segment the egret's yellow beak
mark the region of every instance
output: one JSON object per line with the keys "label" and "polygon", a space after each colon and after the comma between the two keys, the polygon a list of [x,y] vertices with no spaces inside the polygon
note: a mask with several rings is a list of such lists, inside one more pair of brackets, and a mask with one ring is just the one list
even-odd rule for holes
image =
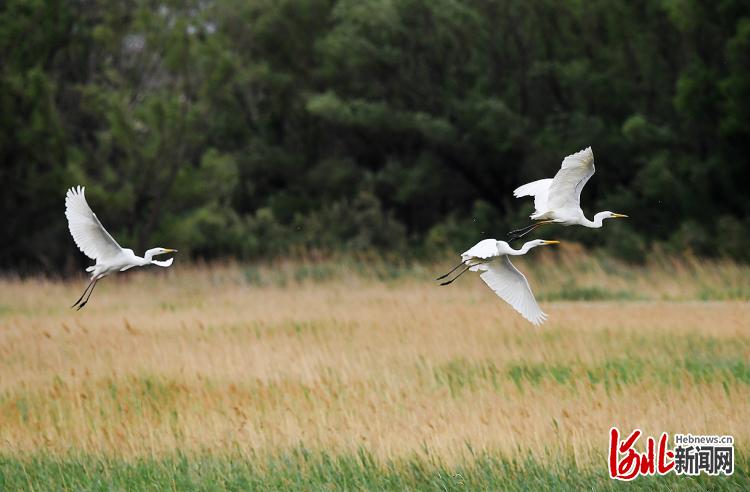
{"label": "egret's yellow beak", "polygon": [[554,244],[560,244],[560,241],[554,240],[545,240],[544,243],[545,245]]}
{"label": "egret's yellow beak", "polygon": [[175,253],[179,250],[173,249],[166,249],[165,247],[165,253]]}
{"label": "egret's yellow beak", "polygon": [[613,213],[612,216],[612,218],[628,218],[628,215],[623,214]]}

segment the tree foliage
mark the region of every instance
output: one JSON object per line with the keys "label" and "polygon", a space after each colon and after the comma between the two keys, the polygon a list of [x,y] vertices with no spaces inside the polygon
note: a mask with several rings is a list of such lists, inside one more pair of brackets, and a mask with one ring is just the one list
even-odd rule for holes
{"label": "tree foliage", "polygon": [[467,246],[483,237],[498,237],[527,222],[532,203],[511,199],[514,187],[553,174],[564,156],[592,144],[597,158],[597,175],[584,190],[584,211],[613,210],[632,216],[600,233],[570,229],[550,231],[555,237],[574,239],[636,260],[652,246],[750,260],[750,207],[745,187],[750,177],[750,4],[740,0],[676,0],[619,2],[612,0],[321,0],[113,1],[7,0],[0,5],[0,141],[3,223],[0,249],[1,267],[59,269],[81,261],[67,235],[62,209],[65,187],[84,184],[93,207],[120,242],[142,250],[157,243],[204,257],[265,257],[312,250],[377,250],[424,255]]}

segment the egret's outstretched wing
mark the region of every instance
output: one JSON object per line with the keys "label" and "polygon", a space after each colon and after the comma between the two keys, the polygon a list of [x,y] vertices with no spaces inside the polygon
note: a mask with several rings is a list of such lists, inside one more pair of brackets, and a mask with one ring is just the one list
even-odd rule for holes
{"label": "egret's outstretched wing", "polygon": [[548,196],[550,187],[553,181],[553,178],[546,178],[523,185],[514,190],[513,194],[516,197],[534,196],[534,201],[535,211],[531,218],[538,214],[542,214],[548,211]]}
{"label": "egret's outstretched wing", "polygon": [[67,191],[66,198],[66,209],[65,214],[68,220],[69,229],[74,240],[79,249],[88,257],[95,260],[104,258],[113,257],[121,253],[122,249],[120,246],[104,228],[89,206],[85,198],[85,188],[78,186]]}
{"label": "egret's outstretched wing", "polygon": [[509,304],[526,319],[535,325],[539,325],[547,319],[547,315],[541,310],[524,275],[514,267],[506,254],[498,260],[482,265],[479,269],[485,269],[480,275],[483,281],[501,298]]}
{"label": "egret's outstretched wing", "polygon": [[582,189],[595,171],[594,162],[594,156],[591,147],[587,148],[574,154],[568,156],[563,160],[561,168],[555,176],[549,189],[549,193],[547,203],[549,210],[563,209],[573,207],[580,208],[580,194]]}

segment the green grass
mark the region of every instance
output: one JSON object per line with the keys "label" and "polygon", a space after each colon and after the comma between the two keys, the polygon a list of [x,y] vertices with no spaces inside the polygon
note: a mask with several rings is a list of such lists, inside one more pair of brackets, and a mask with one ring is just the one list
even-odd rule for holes
{"label": "green grass", "polygon": [[559,290],[545,293],[542,293],[538,296],[542,302],[567,301],[625,301],[640,300],[641,298],[632,291],[624,290],[618,290],[614,291],[597,286],[591,287],[577,285],[571,281],[564,284]]}
{"label": "green grass", "polygon": [[[743,354],[744,344],[738,344],[734,339],[734,347],[725,342],[720,344],[714,339],[707,339],[699,344],[701,350],[684,348],[684,357],[663,359],[629,354],[618,358],[610,358],[594,363],[584,363],[580,361],[529,363],[518,361],[499,366],[490,360],[471,361],[461,357],[451,359],[428,370],[422,361],[415,368],[425,384],[448,388],[452,398],[462,398],[465,393],[484,389],[497,392],[501,390],[503,380],[511,380],[519,390],[544,384],[571,386],[586,383],[593,387],[602,386],[609,392],[618,390],[629,385],[639,384],[646,380],[649,384],[662,385],[666,387],[679,387],[685,382],[700,384],[712,384],[720,381],[726,387],[735,387],[739,385],[750,385],[750,363]],[[685,343],[674,342],[675,349]],[[658,340],[651,343],[658,345]]]}
{"label": "green grass", "polygon": [[[590,252],[586,254],[574,253],[554,256],[555,263],[530,259],[521,265],[521,270],[529,276],[537,299],[542,302],[565,302],[674,300],[735,301],[750,299],[750,286],[747,266],[740,264],[700,261],[667,257],[653,258],[651,265],[638,267]],[[212,283],[244,284],[259,287],[273,286],[279,288],[300,283],[320,284],[354,278],[385,283],[390,286],[403,281],[429,282],[455,265],[456,256],[451,252],[442,263],[419,262],[414,259],[390,258],[368,254],[265,263],[249,263],[238,266],[237,270],[216,268],[212,272]],[[0,304],[0,317],[6,314]],[[468,275],[462,282],[467,283]]]}
{"label": "green grass", "polygon": [[381,462],[365,451],[339,456],[297,449],[286,454],[271,457],[249,456],[218,457],[209,455],[194,457],[179,455],[158,459],[124,460],[86,456],[60,458],[38,455],[22,459],[0,455],[0,490],[45,490],[107,491],[112,490],[144,491],[177,490],[223,490],[232,491],[255,490],[507,490],[527,491],[548,490],[703,490],[747,490],[750,485],[746,459],[736,456],[736,471],[732,477],[710,477],[703,475],[696,478],[681,477],[671,474],[664,477],[641,477],[630,483],[621,483],[610,480],[604,467],[593,469],[580,469],[573,463],[547,465],[532,461],[511,461],[486,454],[474,455],[462,465],[448,466],[429,457],[415,457],[406,460]]}
{"label": "green grass", "polygon": [[702,287],[698,293],[698,299],[706,301],[727,300],[746,300],[750,299],[750,289],[746,286],[733,286],[730,284],[725,284],[722,288]]}

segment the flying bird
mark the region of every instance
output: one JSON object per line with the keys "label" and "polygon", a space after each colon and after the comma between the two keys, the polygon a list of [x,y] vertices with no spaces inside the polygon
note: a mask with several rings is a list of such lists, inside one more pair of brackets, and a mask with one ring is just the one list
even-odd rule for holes
{"label": "flying bird", "polygon": [[601,228],[604,219],[613,218],[627,218],[627,215],[605,211],[596,214],[593,221],[588,220],[580,207],[580,193],[587,182],[595,172],[593,151],[590,146],[583,150],[568,156],[563,161],[561,167],[554,178],[541,179],[519,187],[513,191],[515,197],[534,196],[535,211],[529,218],[539,221],[531,225],[511,232],[509,236],[511,240],[520,238],[535,229],[545,224],[557,223],[565,226],[578,225],[591,228]]}
{"label": "flying bird", "polygon": [[481,272],[480,277],[497,295],[509,304],[526,319],[534,325],[539,325],[547,319],[547,315],[540,308],[533,294],[526,278],[511,262],[509,256],[519,256],[525,254],[534,247],[545,245],[558,244],[560,241],[536,240],[527,242],[518,250],[513,249],[507,242],[493,239],[486,239],[481,241],[461,255],[462,261],[455,268],[435,280],[442,280],[462,266],[466,266],[463,270],[450,280],[444,282],[439,285],[449,285],[468,270]]}
{"label": "flying bird", "polygon": [[154,260],[153,256],[177,252],[177,250],[158,247],[147,250],[143,257],[135,255],[132,249],[122,248],[112,236],[108,233],[89,206],[85,197],[85,187],[78,186],[67,190],[65,203],[66,207],[65,214],[67,218],[70,232],[78,248],[87,256],[96,261],[95,265],[87,267],[86,271],[91,273],[91,280],[81,296],[71,307],[77,307],[78,311],[85,306],[89,299],[98,280],[114,272],[124,271],[137,266],[156,265],[162,267],[169,267],[173,261],[173,257],[165,261]]}

